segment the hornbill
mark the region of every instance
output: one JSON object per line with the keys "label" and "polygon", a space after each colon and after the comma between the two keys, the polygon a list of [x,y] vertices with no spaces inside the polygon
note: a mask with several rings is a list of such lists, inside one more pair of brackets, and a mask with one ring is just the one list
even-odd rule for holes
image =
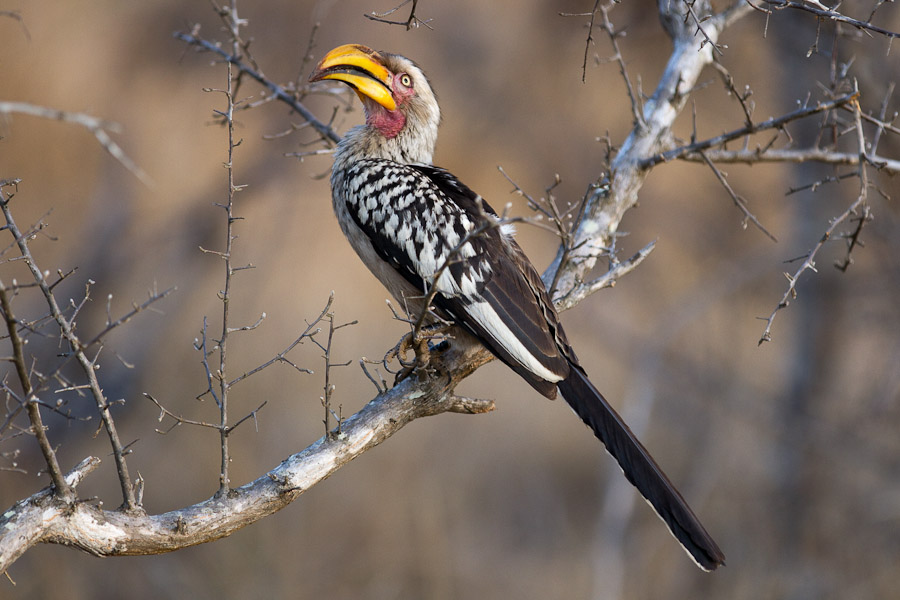
{"label": "hornbill", "polygon": [[570,345],[553,304],[537,272],[490,205],[448,171],[431,164],[441,115],[430,81],[416,64],[405,57],[351,44],[333,49],[317,64],[308,81],[335,80],[350,85],[364,104],[366,123],[351,129],[337,145],[331,179],[333,206],[341,228],[363,262],[413,317],[430,308],[424,305],[428,295],[436,312],[472,335],[541,394],[552,399],[559,391],[574,411],[588,425],[696,563],[706,571],[724,564],[724,555],[662,470],[620,417],[590,381]]}

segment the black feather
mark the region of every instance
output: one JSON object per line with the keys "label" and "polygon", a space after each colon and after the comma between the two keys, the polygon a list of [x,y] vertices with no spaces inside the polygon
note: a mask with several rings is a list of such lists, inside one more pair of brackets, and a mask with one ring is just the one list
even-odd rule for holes
{"label": "black feather", "polygon": [[589,380],[582,369],[574,367],[567,378],[559,383],[559,389],[566,401],[603,443],[622,469],[625,476],[643,495],[666,524],[672,533],[702,569],[713,570],[724,563],[724,555],[672,483],[622,419]]}

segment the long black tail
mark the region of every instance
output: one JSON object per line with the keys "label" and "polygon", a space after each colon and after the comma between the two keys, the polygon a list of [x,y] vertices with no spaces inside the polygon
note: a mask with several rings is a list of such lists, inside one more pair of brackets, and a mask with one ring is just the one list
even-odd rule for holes
{"label": "long black tail", "polygon": [[724,564],[724,554],[704,528],[681,495],[621,418],[592,384],[580,368],[573,365],[569,376],[558,383],[558,388],[567,402],[603,443],[622,469],[627,479],[637,488],[667,525],[674,536],[702,569],[710,571]]}

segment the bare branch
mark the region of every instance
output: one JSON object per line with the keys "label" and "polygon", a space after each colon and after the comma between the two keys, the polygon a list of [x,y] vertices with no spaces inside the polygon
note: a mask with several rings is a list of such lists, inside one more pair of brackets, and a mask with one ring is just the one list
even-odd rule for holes
{"label": "bare branch", "polygon": [[625,61],[618,44],[618,38],[625,33],[615,31],[614,27],[609,18],[607,6],[599,6],[603,20],[602,28],[608,35],[611,44],[615,53],[612,59],[618,64],[622,78],[625,84],[631,107],[634,125],[637,129],[646,126],[646,125],[639,102],[639,98],[635,93],[627,72]]}
{"label": "bare branch", "polygon": [[787,123],[847,105],[858,99],[858,92],[854,92],[829,101],[820,102],[813,106],[806,106],[781,116],[740,128],[703,141],[696,142],[655,154],[641,160],[640,165],[646,169],[661,163],[684,157],[686,155],[703,151],[746,136],[768,130],[782,130]]}
{"label": "bare branch", "polygon": [[713,172],[718,180],[732,199],[735,204],[741,211],[744,215],[744,225],[748,221],[752,222],[755,226],[774,242],[778,241],[759,221],[756,216],[751,213],[747,207],[745,199],[737,195],[727,181],[725,176],[715,165],[702,150],[698,152],[706,164]]}
{"label": "bare branch", "polygon": [[600,289],[614,287],[617,280],[634,270],[654,250],[656,242],[654,241],[647,245],[627,260],[615,263],[605,274],[587,283],[580,283],[565,294],[554,298],[554,303],[558,311],[562,312],[573,307]]}
{"label": "bare branch", "polygon": [[797,297],[796,285],[799,279],[807,270],[816,271],[815,264],[815,259],[818,253],[828,240],[832,238],[837,227],[859,211],[867,203],[868,190],[869,186],[865,160],[866,146],[862,128],[861,112],[858,101],[853,100],[856,112],[856,123],[858,150],[860,158],[859,165],[860,191],[856,199],[841,215],[834,219],[816,244],[804,257],[799,268],[792,274],[784,273],[789,283],[787,289],[782,298],[766,320],[766,326],[762,335],[758,341],[758,345],[771,340],[771,331],[775,317],[779,311],[789,306],[791,300]]}
{"label": "bare branch", "polygon": [[[882,35],[888,38],[900,38],[900,33],[887,30],[872,24],[871,19],[874,15],[878,5],[873,10],[866,22],[846,16],[815,1],[807,0],[758,0],[772,8],[768,9],[753,5],[758,10],[770,13],[774,11],[785,9],[793,9],[811,13],[821,18],[839,23],[843,23],[864,31],[868,31]],[[746,1],[751,4],[750,0]]]}
{"label": "bare branch", "polygon": [[[401,4],[389,10],[382,13],[373,12],[363,14],[365,18],[382,23],[405,26],[407,31],[414,27],[422,25],[429,29],[433,29],[429,24],[432,19],[420,20],[415,13],[418,4],[418,0],[404,0]],[[393,21],[385,18],[411,2],[412,4],[410,13],[406,21]]]}
{"label": "bare branch", "polygon": [[21,102],[14,102],[2,101],[0,105],[0,113],[5,114],[19,113],[77,124],[87,129],[92,133],[103,148],[144,184],[151,187],[154,185],[152,179],[129,157],[125,153],[119,145],[114,142],[106,130],[119,131],[119,125],[81,113],[68,112]]}
{"label": "bare branch", "polygon": [[287,104],[313,126],[324,138],[336,144],[342,137],[329,126],[317,119],[314,114],[293,96],[289,91],[267,79],[262,73],[243,62],[238,54],[230,54],[222,50],[218,45],[189,33],[175,32],[173,37],[203,50],[217,54],[227,62],[235,66],[241,73],[245,73],[254,79],[270,91],[278,99]]}
{"label": "bare branch", "polygon": [[281,362],[289,364],[297,370],[311,375],[313,371],[298,366],[285,357],[288,353],[305,339],[314,335],[320,331],[316,326],[324,319],[329,312],[334,299],[333,291],[330,295],[325,307],[319,315],[311,322],[307,322],[307,328],[284,349],[271,359],[229,382],[229,387],[232,387],[239,382],[259,372],[277,362]]}
{"label": "bare branch", "polygon": [[[54,450],[47,437],[37,400],[33,395],[33,389],[30,376],[27,370],[23,347],[23,342],[18,333],[18,321],[13,313],[6,287],[0,279],[0,304],[13,350],[13,361],[23,394],[24,404],[31,423],[31,431],[37,440],[55,488],[55,493],[66,502],[71,502],[74,498],[74,494],[63,476]],[[6,202],[0,196],[0,202]]]}
{"label": "bare branch", "polygon": [[[0,516],[0,572],[4,571],[30,546],[44,542],[74,546],[98,556],[113,556],[159,554],[220,539],[279,510],[350,461],[383,442],[413,420],[450,411],[477,415],[490,409],[491,402],[455,397],[452,391],[460,380],[490,359],[488,353],[480,348],[455,348],[441,355],[441,370],[450,375],[422,380],[411,378],[378,396],[357,413],[343,421],[341,438],[323,437],[306,449],[290,457],[261,477],[222,496],[217,495],[196,505],[158,515],[109,511],[84,503],[70,505],[59,503],[47,504],[48,489],[17,503]],[[92,458],[87,466],[83,463],[70,475],[72,487],[100,461]]]}
{"label": "bare branch", "polygon": [[[817,162],[825,164],[855,166],[859,165],[860,157],[858,153],[840,152],[816,148],[792,149],[763,149],[758,147],[754,149],[726,150],[718,149],[705,150],[702,154],[715,163],[741,163],[750,164],[768,162],[795,163],[804,163]],[[900,160],[886,158],[876,155],[871,155],[864,159],[877,169],[889,174],[895,174],[900,173]],[[679,159],[694,162],[705,162],[700,152],[683,155]]]}
{"label": "bare branch", "polygon": [[14,220],[7,200],[0,197],[0,206],[7,223],[7,228],[14,237],[24,260],[50,309],[50,313],[57,324],[63,337],[68,344],[88,382],[103,424],[109,438],[112,447],[124,500],[124,509],[129,510],[137,510],[137,506],[125,458],[125,452],[118,435],[109,407],[110,407],[97,378],[94,360],[89,359],[85,353],[86,348],[74,331],[73,323],[65,318],[41,270],[37,265],[28,247],[27,238],[22,235]]}
{"label": "bare branch", "polygon": [[[610,245],[623,215],[637,202],[638,193],[650,167],[662,160],[647,159],[657,155],[670,144],[672,125],[695,86],[704,67],[713,61],[712,48],[724,28],[745,12],[724,12],[704,21],[703,35],[687,22],[683,3],[660,0],[658,7],[664,27],[673,39],[674,48],[654,94],[644,103],[642,114],[643,126],[634,127],[610,165],[609,186],[601,177],[587,195],[574,232],[574,247],[568,252],[561,248],[544,275],[544,282],[558,280],[558,289],[565,294],[583,280]],[[699,11],[707,14],[708,6]]]}

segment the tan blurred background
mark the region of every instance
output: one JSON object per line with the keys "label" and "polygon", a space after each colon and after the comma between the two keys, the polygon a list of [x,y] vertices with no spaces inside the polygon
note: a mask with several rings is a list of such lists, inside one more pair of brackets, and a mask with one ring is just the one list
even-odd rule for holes
{"label": "tan blurred background", "polygon": [[[804,254],[856,196],[856,181],[786,197],[785,192],[833,173],[818,166],[726,166],[731,183],[780,242],[741,226],[740,214],[706,167],[677,163],[655,168],[622,226],[622,258],[656,239],[658,248],[636,272],[564,315],[570,337],[596,383],[631,421],[725,551],[729,566],[710,576],[695,569],[637,494],[622,488],[619,470],[564,404],[544,401],[502,365],[489,364],[463,385],[463,393],[497,399],[493,415],[419,420],[279,513],[224,540],[164,556],[101,560],[60,546],[37,546],[16,563],[0,586],[0,598],[629,598],[885,598],[900,595],[900,309],[900,241],[896,203],[872,193],[874,217],[846,275],[830,266],[845,253],[841,241],[822,250],[818,275],[803,277],[798,299],[776,317],[772,342],[757,348],[764,322],[785,291],[784,261]],[[80,298],[86,279],[94,279],[93,302],[78,323],[85,335],[103,325],[106,294],[113,293],[113,314],[122,314],[150,288],[178,287],[173,295],[110,338],[100,374],[108,396],[126,402],[114,412],[124,441],[138,440],[128,465],[146,481],[145,508],[154,514],[203,500],[216,490],[218,447],[214,432],[182,427],[162,437],[146,391],[186,417],[214,420],[214,405],[193,399],[204,387],[200,358],[192,348],[205,316],[216,323],[223,265],[197,248],[222,248],[225,150],[225,130],[210,123],[223,98],[202,88],[224,86],[224,69],[172,39],[171,33],[201,23],[201,35],[225,40],[207,2],[74,1],[0,6],[20,11],[29,35],[14,19],[0,19],[0,98],[89,113],[122,124],[119,144],[156,182],[144,187],[79,127],[17,115],[0,123],[0,178],[21,177],[14,213],[24,226],[46,213],[53,241],[40,237],[31,246],[44,269],[79,269],[59,291],[61,299]],[[313,22],[320,21],[315,56],[341,43],[356,42],[409,55],[426,68],[443,104],[444,123],[435,162],[450,169],[497,207],[512,201],[514,214],[528,214],[497,165],[536,197],[560,174],[559,199],[575,201],[599,174],[605,149],[595,138],[607,132],[618,145],[632,124],[624,86],[615,64],[591,65],[581,84],[586,19],[558,17],[558,11],[588,12],[594,2],[420,2],[419,13],[433,28],[410,31],[368,21],[362,13],[392,8],[393,2],[242,2],[254,55],[268,77],[283,83],[297,78]],[[383,305],[386,294],[352,254],[331,214],[327,157],[284,158],[309,136],[263,140],[300,120],[277,103],[240,114],[236,180],[249,188],[239,195],[236,261],[257,266],[236,278],[231,315],[238,326],[268,315],[258,331],[233,337],[231,371],[235,375],[268,359],[291,342],[335,290],[337,319],[360,321],[337,336],[335,359],[354,363],[337,371],[335,399],[349,415],[375,392],[355,362],[362,356],[378,358],[405,332]],[[231,402],[237,416],[268,400],[255,428],[248,422],[232,437],[234,485],[257,477],[321,436],[322,353],[308,343],[290,355],[313,376],[276,365],[235,390]],[[727,33],[724,58],[739,87],[753,86],[757,120],[788,112],[828,77],[828,58],[805,55],[816,36],[812,19],[782,12],[768,22],[755,13]],[[671,48],[648,1],[632,0],[612,12],[633,81],[650,94]],[[92,453],[105,462],[78,490],[114,508],[120,499],[108,446],[91,423],[46,417],[65,470]],[[884,39],[842,40],[843,61],[853,54],[866,108],[876,110],[899,65]],[[700,137],[740,127],[743,115],[711,70],[695,97]],[[27,474],[0,471],[0,505],[6,506],[47,484],[33,440],[16,439],[0,451],[20,449]],[[555,253],[553,236],[524,227],[519,238],[541,270]],[[61,394],[76,415],[92,414],[89,401]],[[308,103],[326,120],[334,102],[318,96]],[[790,131],[803,144],[812,140],[814,128],[795,124]],[[340,131],[360,121],[357,110],[336,117]],[[878,152],[897,158],[898,141],[884,138]],[[608,41],[598,32],[592,53],[610,56]],[[690,135],[690,111],[679,120],[678,135]],[[887,194],[898,196],[898,183],[878,177]],[[55,340],[34,347],[52,361]],[[19,312],[37,314],[43,309],[20,299]],[[137,366],[127,370],[112,353]]]}

